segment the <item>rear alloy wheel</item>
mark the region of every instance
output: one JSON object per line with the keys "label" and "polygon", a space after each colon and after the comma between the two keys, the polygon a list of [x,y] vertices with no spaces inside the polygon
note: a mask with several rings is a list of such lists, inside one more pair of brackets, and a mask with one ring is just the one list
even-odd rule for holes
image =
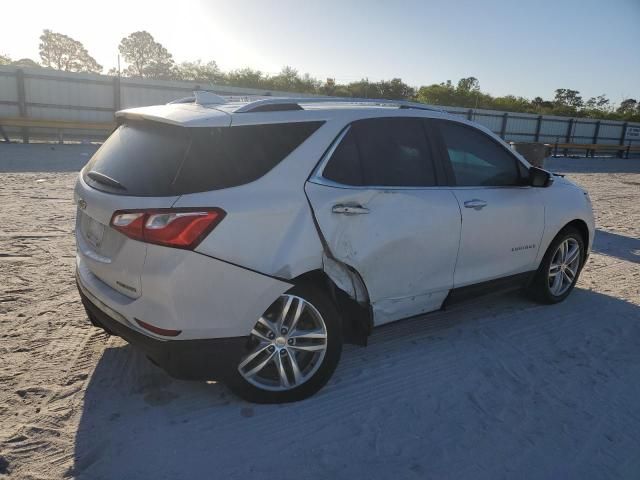
{"label": "rear alloy wheel", "polygon": [[331,301],[320,291],[312,287],[296,287],[279,297],[257,321],[251,333],[247,349],[237,368],[237,376],[230,386],[238,395],[250,401],[261,403],[271,403],[297,401],[312,395],[326,383],[335,369],[341,353],[342,343],[340,324],[336,310]]}
{"label": "rear alloy wheel", "polygon": [[557,303],[565,299],[574,288],[583,265],[584,253],[584,242],[581,235],[576,229],[569,227],[559,233],[549,247],[534,278],[529,290],[533,298],[543,303]]}

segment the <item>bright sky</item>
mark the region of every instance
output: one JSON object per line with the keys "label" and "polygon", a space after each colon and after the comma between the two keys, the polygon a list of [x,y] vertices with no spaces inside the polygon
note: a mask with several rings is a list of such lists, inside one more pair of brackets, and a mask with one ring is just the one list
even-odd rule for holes
{"label": "bright sky", "polygon": [[177,61],[214,59],[223,70],[248,66],[276,74],[284,64],[322,79],[331,76],[344,83],[366,77],[372,80],[400,77],[411,85],[416,86],[473,76],[479,78],[482,89],[496,95],[510,94],[551,98],[556,87],[578,89],[585,98],[605,93],[616,103],[627,97],[640,98],[640,0],[458,0],[377,2],[373,0],[274,1],[256,0],[206,0],[154,1],[114,0],[98,2],[83,0],[9,1],[1,7],[0,52],[15,58],[28,57],[38,60],[38,37],[45,28],[66,34],[82,42],[106,71],[117,63],[117,46],[121,38],[136,30],[147,30],[172,53]]}

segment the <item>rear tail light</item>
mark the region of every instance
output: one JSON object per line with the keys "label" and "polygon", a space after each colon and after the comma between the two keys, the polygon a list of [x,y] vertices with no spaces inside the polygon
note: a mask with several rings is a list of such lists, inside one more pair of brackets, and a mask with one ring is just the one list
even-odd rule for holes
{"label": "rear tail light", "polygon": [[116,211],[113,215],[110,223],[112,227],[130,238],[148,243],[156,244],[175,248],[194,249],[220,222],[226,214],[221,208],[189,208],[187,209],[161,209]]}

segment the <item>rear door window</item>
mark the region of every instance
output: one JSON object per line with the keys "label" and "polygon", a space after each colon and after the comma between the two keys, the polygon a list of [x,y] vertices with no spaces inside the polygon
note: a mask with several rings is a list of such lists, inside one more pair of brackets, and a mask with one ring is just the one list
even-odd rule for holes
{"label": "rear door window", "polygon": [[132,121],[119,127],[95,154],[84,171],[84,178],[92,187],[118,194],[138,196],[173,196],[232,187],[248,183],[258,179],[277,165],[319,128],[323,122],[309,122],[210,128],[188,128],[151,122],[138,122]]}
{"label": "rear door window", "polygon": [[324,168],[323,175],[326,178],[341,184],[348,185],[359,186],[363,185],[363,174],[355,136],[353,131],[350,127],[336,148],[333,153],[330,160]]}
{"label": "rear door window", "polygon": [[421,119],[392,117],[361,120],[354,122],[334,152],[323,172],[323,177],[342,184],[359,186],[408,187],[424,187],[437,185],[433,156],[427,140]]}

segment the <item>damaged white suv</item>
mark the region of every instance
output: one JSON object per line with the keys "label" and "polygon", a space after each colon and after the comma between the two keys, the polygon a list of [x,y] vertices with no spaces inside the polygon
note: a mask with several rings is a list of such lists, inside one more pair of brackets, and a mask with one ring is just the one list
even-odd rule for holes
{"label": "damaged white suv", "polygon": [[153,362],[178,378],[222,380],[245,399],[262,403],[300,400],[315,393],[329,380],[340,358],[343,342],[363,344],[375,326],[440,309],[447,304],[496,289],[522,287],[543,303],[560,302],[569,295],[587,258],[594,235],[594,222],[588,193],[567,180],[530,165],[487,129],[422,105],[403,102],[273,98],[244,102],[229,101],[201,91],[195,97],[175,103],[118,112],[118,127],[80,173],[75,190],[77,205],[77,284],[91,322],[141,348]]}

